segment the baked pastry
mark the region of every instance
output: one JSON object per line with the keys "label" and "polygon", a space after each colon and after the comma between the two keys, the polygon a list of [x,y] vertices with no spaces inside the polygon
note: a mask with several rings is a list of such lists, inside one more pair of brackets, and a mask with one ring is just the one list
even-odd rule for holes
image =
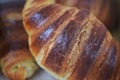
{"label": "baked pastry", "polygon": [[30,50],[35,59],[37,63],[41,67],[59,80],[120,80],[120,48],[118,42],[113,39],[113,38],[102,22],[97,18],[94,15],[90,10],[86,8],[84,9],[79,9],[76,7],[63,5],[58,3],[54,0],[27,0],[26,4],[23,11],[23,21],[26,32],[27,31],[29,38],[29,44]]}
{"label": "baked pastry", "polygon": [[28,43],[28,37],[26,33],[22,24],[22,15],[21,13],[22,9],[16,8],[12,8],[5,10],[1,12],[1,17],[0,15],[2,22],[1,20],[0,33],[2,35],[0,39],[1,42],[0,43],[1,44],[0,47],[0,62],[2,71],[6,77],[10,79],[11,80],[25,80],[27,78],[32,76],[34,72],[38,69],[37,65],[33,58],[33,57],[30,52],[29,50]]}

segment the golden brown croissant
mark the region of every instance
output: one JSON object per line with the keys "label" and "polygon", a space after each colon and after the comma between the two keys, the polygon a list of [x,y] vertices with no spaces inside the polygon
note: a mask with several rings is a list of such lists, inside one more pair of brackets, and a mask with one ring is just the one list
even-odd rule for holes
{"label": "golden brown croissant", "polygon": [[37,65],[34,60],[29,50],[28,45],[28,40],[27,42],[28,37],[26,33],[22,24],[22,19],[21,10],[23,9],[15,8],[10,8],[12,9],[8,9],[1,12],[1,17],[2,19],[0,28],[0,32],[2,36],[0,36],[1,37],[0,40],[1,41],[0,44],[0,58],[1,68],[5,76],[11,80],[25,80],[27,78],[32,76],[33,74],[37,69],[38,68]]}
{"label": "golden brown croissant", "polygon": [[41,67],[59,80],[120,80],[120,48],[118,42],[114,40],[109,32],[105,27],[105,25],[100,22],[93,14],[89,9],[79,9],[75,7],[67,6],[56,3],[55,0],[27,0],[27,2],[24,8],[23,13],[23,20],[25,29],[27,32],[29,36],[29,43],[30,49],[36,61],[39,65]]}

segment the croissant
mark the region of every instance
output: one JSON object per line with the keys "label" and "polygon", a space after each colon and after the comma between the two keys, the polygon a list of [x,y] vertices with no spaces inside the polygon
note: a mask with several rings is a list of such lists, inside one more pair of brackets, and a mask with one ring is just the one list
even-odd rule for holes
{"label": "croissant", "polygon": [[34,72],[38,69],[38,67],[31,54],[29,50],[28,43],[27,38],[28,40],[28,37],[26,33],[22,24],[22,19],[21,10],[23,9],[15,8],[12,8],[5,10],[1,12],[1,18],[2,22],[1,20],[0,33],[1,33],[0,36],[0,62],[2,71],[6,77],[10,79],[11,80],[25,80],[27,78],[32,76]]}
{"label": "croissant", "polygon": [[29,44],[30,50],[34,58],[38,65],[55,77],[56,79],[61,80],[120,80],[120,48],[119,43],[115,40],[114,39],[106,28],[104,24],[97,18],[94,15],[90,10],[86,8],[84,9],[80,9],[76,7],[67,6],[56,2],[55,0],[27,0],[26,4],[23,11],[23,21],[25,29],[29,37]]}

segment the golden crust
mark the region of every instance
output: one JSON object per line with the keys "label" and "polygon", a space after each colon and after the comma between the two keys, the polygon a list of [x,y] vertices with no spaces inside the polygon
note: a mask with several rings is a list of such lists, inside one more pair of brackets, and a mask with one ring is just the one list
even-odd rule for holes
{"label": "golden crust", "polygon": [[[28,1],[23,11],[24,25],[29,36],[29,44],[31,52],[39,66],[41,67],[58,79],[61,80],[79,80],[77,79],[86,80],[104,80],[111,79],[112,74],[116,72],[117,68],[119,71],[119,67],[115,67],[119,62],[118,54],[120,53],[118,49],[119,47],[113,39],[111,35],[107,30],[103,24],[94,16],[95,15],[88,10],[90,9],[80,9],[73,7],[60,5],[60,7],[64,7],[58,12],[55,13],[57,14],[61,12],[61,14],[63,9],[66,11],[72,9],[74,10],[73,14],[69,15],[70,14],[65,14],[66,16],[68,15],[71,17],[66,17],[66,20],[62,19],[62,17],[58,17],[63,21],[63,23],[55,25],[53,25],[60,22],[58,21],[57,23],[58,18],[57,16],[55,20],[51,19],[47,20],[46,16],[45,18],[47,21],[34,32],[34,30],[30,29],[30,30],[26,28],[30,26],[32,22],[33,24],[36,19],[34,20],[30,23],[25,23],[29,20],[27,16],[32,17],[31,15],[26,15],[27,12],[32,12],[28,9],[32,8],[33,9],[37,6],[33,5],[31,7],[28,3],[31,1]],[[41,9],[43,3],[47,6],[45,7],[50,7],[47,2],[50,0],[46,0],[46,5],[44,2],[40,4],[38,1],[39,10],[39,16],[40,14],[44,18],[44,14],[40,13],[46,11],[46,9],[46,8]],[[55,9],[49,8],[47,11],[53,11],[53,13]],[[53,5],[57,5],[59,4],[55,2],[51,4]],[[35,10],[34,13],[37,13],[38,11]],[[119,76],[119,72],[115,75]],[[47,17],[51,16],[53,16],[48,14]],[[45,26],[43,25],[48,24],[50,25]],[[35,5],[35,2],[31,3]],[[56,29],[52,28],[56,26]],[[93,77],[92,73],[93,74],[95,75]],[[40,27],[44,27],[44,29],[42,28]],[[29,8],[27,7],[26,6],[29,6]],[[53,18],[55,18],[54,15]],[[62,15],[57,15],[60,16]],[[51,22],[53,23],[48,23]]]}

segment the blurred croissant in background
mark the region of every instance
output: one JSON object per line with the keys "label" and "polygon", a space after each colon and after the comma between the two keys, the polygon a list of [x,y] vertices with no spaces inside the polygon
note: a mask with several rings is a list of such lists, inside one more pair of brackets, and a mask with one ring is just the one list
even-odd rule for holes
{"label": "blurred croissant in background", "polygon": [[22,16],[21,11],[22,13],[22,8],[12,8],[10,9],[6,9],[0,12],[1,13],[0,18],[1,18],[0,27],[0,61],[1,69],[4,74],[8,79],[13,80],[25,80],[27,78],[31,77],[38,68],[37,65],[34,60],[29,50],[28,43],[28,37],[26,33],[22,24]]}
{"label": "blurred croissant in background", "polygon": [[115,28],[116,28],[119,22],[118,21],[120,15],[119,14],[119,7],[118,9],[119,5],[118,7],[119,3],[119,0],[56,0],[56,2],[64,5],[70,6],[74,6],[80,9],[87,8],[85,9],[90,9],[91,12],[94,13],[95,16],[105,24],[108,29]]}

